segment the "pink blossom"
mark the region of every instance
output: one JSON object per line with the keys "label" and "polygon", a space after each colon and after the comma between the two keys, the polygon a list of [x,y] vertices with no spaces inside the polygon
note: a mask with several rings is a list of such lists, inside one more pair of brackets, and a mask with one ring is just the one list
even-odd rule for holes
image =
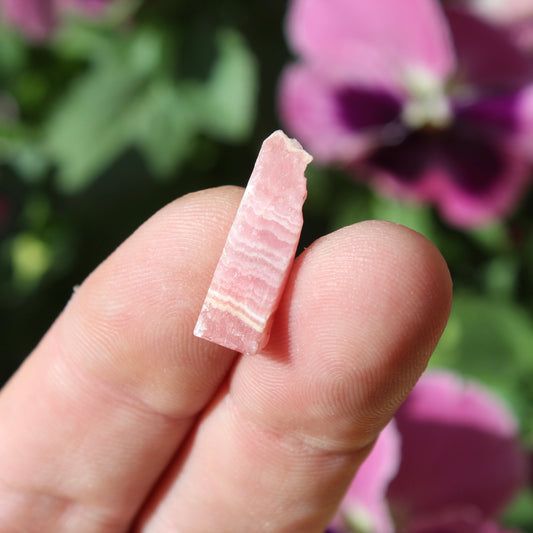
{"label": "pink blossom", "polygon": [[517,444],[517,425],[511,413],[492,395],[479,385],[461,380],[457,375],[442,371],[427,374],[421,379],[399,411],[395,419],[381,434],[373,450],[360,469],[346,495],[339,512],[332,523],[330,532],[341,533],[360,531],[371,533],[434,533],[445,531],[452,533],[507,533],[496,522],[497,516],[527,479],[526,457]]}
{"label": "pink blossom", "polygon": [[83,11],[88,14],[96,14],[112,0],[0,0],[0,13],[5,20],[11,25],[16,27],[30,39],[36,41],[40,41],[45,39],[50,36],[56,26],[61,11],[67,8],[71,8]]}
{"label": "pink blossom", "polygon": [[362,526],[369,525],[371,531],[382,533],[395,533],[394,525],[388,509],[388,505],[385,495],[390,483],[398,473],[401,457],[400,453],[401,445],[401,439],[393,420],[382,432],[371,453],[361,466],[346,495],[340,511],[331,524],[332,531],[344,532],[351,531],[350,527],[355,524]]}
{"label": "pink blossom", "polygon": [[337,163],[359,175],[369,176],[382,191],[435,204],[450,223],[465,227],[477,225],[511,213],[530,181],[530,165],[533,154],[533,71],[531,61],[504,30],[454,3],[445,8],[435,0],[411,0],[408,4],[393,0],[292,0],[287,27],[290,44],[301,60],[285,70],[280,87],[280,110],[287,127],[317,159],[325,163]]}

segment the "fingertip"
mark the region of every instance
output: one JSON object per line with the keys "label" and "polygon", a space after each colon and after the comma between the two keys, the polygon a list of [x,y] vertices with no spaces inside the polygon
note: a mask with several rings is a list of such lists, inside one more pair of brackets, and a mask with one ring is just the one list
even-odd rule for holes
{"label": "fingertip", "polygon": [[[315,342],[331,334],[334,338],[345,337],[339,330],[344,322],[349,330],[345,334],[370,326],[378,332],[391,321],[405,322],[405,333],[412,332],[416,337],[416,344],[432,344],[440,335],[446,323],[450,310],[452,294],[451,276],[444,258],[435,245],[421,234],[404,226],[384,221],[365,221],[341,229],[318,240],[297,259],[283,303],[289,310],[297,306],[289,319],[294,326],[307,328],[307,324],[314,324]],[[336,315],[342,316],[351,313],[352,320],[335,320]],[[372,341],[379,341],[378,335]]]}
{"label": "fingertip", "polygon": [[370,220],[345,228],[349,240],[351,232],[367,252],[370,264],[374,261],[374,268],[390,281],[395,281],[399,295],[403,295],[412,303],[417,302],[428,307],[429,316],[435,317],[437,330],[442,330],[448,318],[451,306],[453,282],[447,263],[437,246],[422,234],[401,224],[378,220]]}
{"label": "fingertip", "polygon": [[263,355],[239,362],[232,389],[238,402],[251,418],[271,416],[270,424],[290,433],[294,428],[294,413],[299,413],[300,420],[308,419],[297,430],[309,437],[318,433],[328,436],[330,448],[354,449],[368,445],[388,421],[422,373],[447,321],[451,300],[451,280],[446,264],[437,248],[423,236],[405,227],[388,222],[368,221],[343,228],[316,241],[296,261],[275,319],[270,342]]}
{"label": "fingertip", "polygon": [[[304,332],[313,329],[313,342],[330,348],[332,362],[344,360],[343,366],[356,365],[360,390],[363,383],[369,391],[377,392],[382,384],[383,399],[389,396],[391,405],[397,406],[413,386],[424,369],[446,325],[451,306],[452,294],[452,281],[446,262],[437,247],[420,233],[401,225],[383,221],[365,221],[341,229],[317,241],[301,259],[299,279],[294,281],[304,290],[294,294],[298,300],[305,300],[306,311],[291,321],[300,329],[299,338],[305,338]],[[311,344],[306,342],[305,352],[311,350]],[[314,290],[304,289],[312,285]]]}

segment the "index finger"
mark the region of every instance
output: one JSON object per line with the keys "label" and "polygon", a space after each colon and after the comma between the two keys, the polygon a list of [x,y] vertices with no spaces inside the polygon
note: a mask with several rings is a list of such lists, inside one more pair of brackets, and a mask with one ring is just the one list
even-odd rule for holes
{"label": "index finger", "polygon": [[36,349],[0,394],[0,530],[33,531],[119,532],[126,529],[149,491],[176,451],[198,414],[216,390],[232,364],[235,352],[195,339],[192,332],[205,292],[242,194],[242,189],[227,187],[186,196],[169,205],[149,220],[92,273],[76,292],[65,310]]}

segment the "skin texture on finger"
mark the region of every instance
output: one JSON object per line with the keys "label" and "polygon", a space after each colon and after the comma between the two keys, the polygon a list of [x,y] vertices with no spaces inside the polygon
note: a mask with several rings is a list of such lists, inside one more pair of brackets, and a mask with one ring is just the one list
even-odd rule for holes
{"label": "skin texture on finger", "polygon": [[186,454],[177,458],[139,520],[136,531],[159,533],[170,531],[205,532],[262,532],[323,533],[357,468],[370,449],[380,429],[384,427],[423,371],[446,323],[451,303],[451,282],[446,265],[436,248],[419,234],[390,223],[370,222],[351,226],[319,240],[297,259],[273,325],[271,340],[262,354],[241,358],[190,437]]}
{"label": "skin texture on finger", "polygon": [[75,293],[64,311],[34,352],[0,393],[0,531],[28,533],[115,533],[126,530],[144,499],[194,423],[195,418],[219,387],[232,364],[235,354],[227,349],[203,342],[193,337],[192,331],[214,269],[242,194],[239,188],[221,188],[188,195],[167,206],[146,223],[95,270]]}

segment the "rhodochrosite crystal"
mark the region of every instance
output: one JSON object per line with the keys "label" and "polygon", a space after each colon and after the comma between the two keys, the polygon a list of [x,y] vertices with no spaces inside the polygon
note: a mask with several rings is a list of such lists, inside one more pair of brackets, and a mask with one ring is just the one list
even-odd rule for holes
{"label": "rhodochrosite crystal", "polygon": [[281,131],[276,131],[264,141],[216,269],[194,331],[194,335],[246,354],[255,354],[264,347],[268,340],[272,316],[278,305],[294,258],[303,223],[302,207],[307,193],[304,172],[312,158],[296,140],[290,139]]}

